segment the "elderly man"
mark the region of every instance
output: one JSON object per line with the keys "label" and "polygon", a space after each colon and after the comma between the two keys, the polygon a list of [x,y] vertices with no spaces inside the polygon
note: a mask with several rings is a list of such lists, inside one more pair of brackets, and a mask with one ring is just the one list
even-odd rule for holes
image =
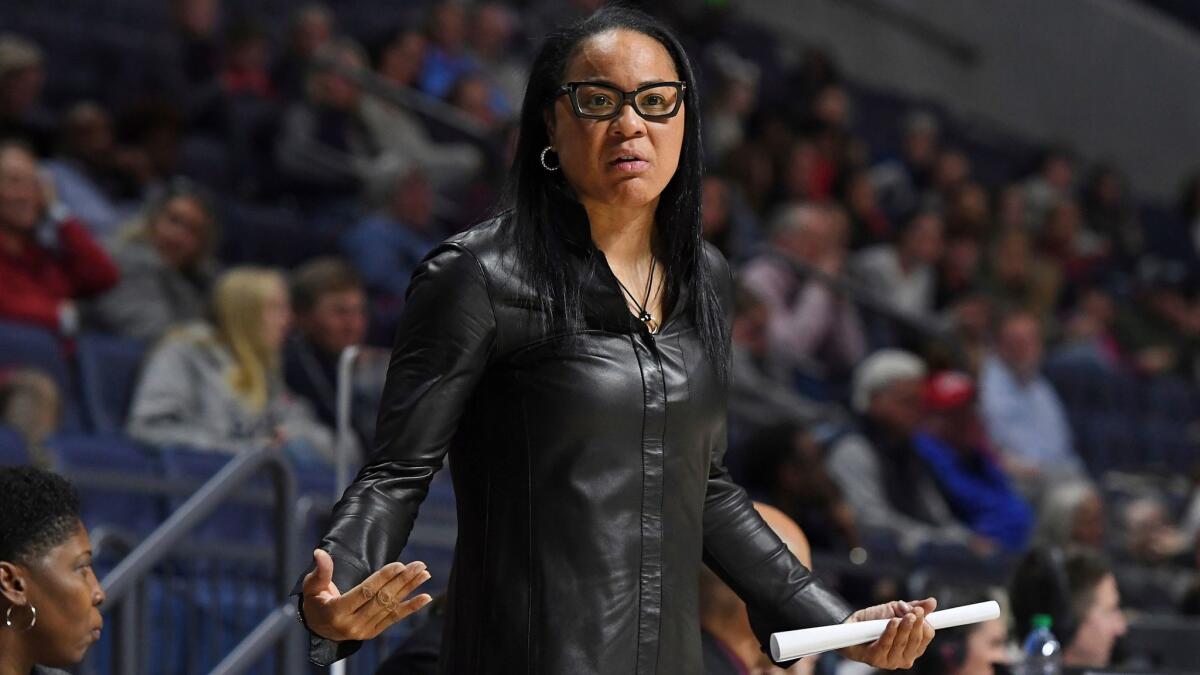
{"label": "elderly man", "polygon": [[759,298],[767,309],[767,336],[770,350],[792,367],[815,367],[816,362],[839,369],[847,369],[863,357],[866,347],[861,321],[852,303],[827,284],[810,276],[806,270],[811,269],[835,276],[841,274],[846,256],[844,233],[840,233],[832,213],[825,207],[802,204],[785,206],[772,222],[769,248],[746,265],[741,276],[741,283]]}
{"label": "elderly man", "polygon": [[917,356],[898,350],[882,350],[869,357],[855,370],[853,378],[853,407],[860,416],[860,432],[845,435],[833,443],[828,459],[830,474],[847,499],[861,528],[892,537],[903,552],[912,552],[926,544],[964,545],[980,555],[990,554],[996,546],[991,540],[974,534],[954,516],[929,468],[915,448],[914,439],[922,420],[925,365]]}

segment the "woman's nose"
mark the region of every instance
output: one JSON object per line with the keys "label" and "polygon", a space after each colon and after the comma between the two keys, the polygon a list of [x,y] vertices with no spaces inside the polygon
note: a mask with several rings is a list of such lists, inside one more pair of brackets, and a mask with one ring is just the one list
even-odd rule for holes
{"label": "woman's nose", "polygon": [[645,122],[634,108],[632,102],[626,102],[622,107],[621,111],[614,122],[615,130],[622,135],[628,137],[633,137],[640,136],[645,134]]}

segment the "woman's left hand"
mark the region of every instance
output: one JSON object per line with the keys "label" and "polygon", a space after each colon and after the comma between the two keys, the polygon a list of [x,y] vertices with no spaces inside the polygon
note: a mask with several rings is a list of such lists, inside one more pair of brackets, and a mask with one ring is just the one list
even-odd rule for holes
{"label": "woman's left hand", "polygon": [[911,668],[916,659],[922,655],[934,636],[935,631],[925,620],[925,616],[936,609],[936,599],[930,598],[911,602],[897,601],[858,610],[845,623],[884,619],[891,619],[885,631],[878,640],[867,644],[844,648],[839,652],[845,657],[877,668],[888,669]]}

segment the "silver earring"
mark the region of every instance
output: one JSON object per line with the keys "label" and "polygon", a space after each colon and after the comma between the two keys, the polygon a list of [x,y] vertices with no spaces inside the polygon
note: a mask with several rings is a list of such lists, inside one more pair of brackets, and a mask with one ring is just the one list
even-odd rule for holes
{"label": "silver earring", "polygon": [[553,150],[553,145],[548,145],[540,152],[540,162],[544,169],[548,171],[555,171],[561,168],[561,160],[553,167],[548,164],[546,160],[547,153]]}
{"label": "silver earring", "polygon": [[[37,610],[33,605],[29,605],[29,609],[31,614],[31,618],[29,624],[26,628],[16,631],[19,632],[27,632],[35,627],[37,620]],[[5,613],[5,626],[15,630],[12,620],[12,611],[15,605],[10,605]]]}

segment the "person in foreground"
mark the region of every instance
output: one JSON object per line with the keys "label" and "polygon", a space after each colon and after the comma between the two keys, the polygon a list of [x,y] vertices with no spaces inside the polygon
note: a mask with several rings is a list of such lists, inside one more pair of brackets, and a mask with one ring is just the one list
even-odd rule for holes
{"label": "person in foreground", "polygon": [[698,589],[702,561],[745,601],[755,635],[765,651],[771,632],[850,621],[892,619],[879,641],[843,651],[848,658],[889,669],[910,666],[934,636],[924,618],[936,602],[894,602],[855,612],[803,566],[764,522],[724,467],[732,282],[727,263],[700,238],[700,107],[691,66],[677,40],[659,23],[635,10],[609,7],[546,39],[532,67],[506,201],[497,216],[437,246],[416,269],[399,325],[380,412],[374,453],[337,505],[310,572],[296,585],[300,618],[311,632],[310,659],[324,665],[352,654],[361,643],[430,601],[426,593],[403,599],[429,576],[419,562],[398,562],[429,484],[447,453],[458,502],[458,540],[449,585],[439,673],[702,673]]}
{"label": "person in foreground", "polygon": [[88,649],[99,639],[103,623],[99,608],[105,597],[92,568],[92,553],[88,535],[79,517],[79,497],[65,478],[28,466],[0,468],[0,615],[0,675],[66,675],[58,669],[79,663]]}

